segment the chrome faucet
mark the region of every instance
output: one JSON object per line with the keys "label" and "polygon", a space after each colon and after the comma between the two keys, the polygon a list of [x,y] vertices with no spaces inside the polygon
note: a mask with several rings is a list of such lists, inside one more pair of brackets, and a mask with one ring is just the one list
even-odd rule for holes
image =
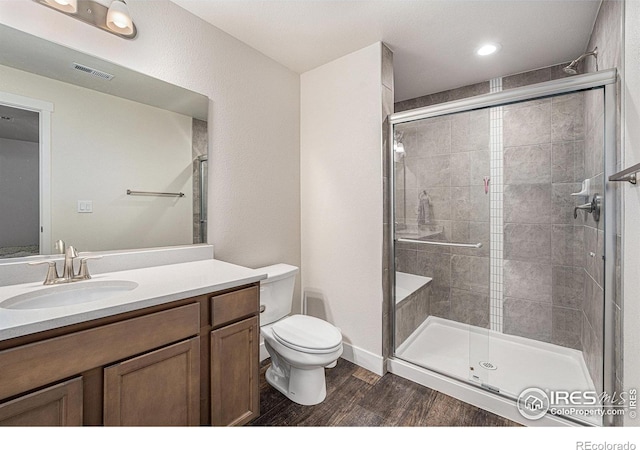
{"label": "chrome faucet", "polygon": [[54,245],[55,250],[60,254],[65,254],[66,249],[66,245],[64,241],[61,238],[60,240],[56,241]]}
{"label": "chrome faucet", "polygon": [[[79,255],[74,246],[64,247],[64,242],[60,240],[56,244],[57,250],[64,249],[65,258],[64,262],[63,275],[59,277],[57,270],[56,261],[46,261],[30,262],[29,265],[33,265],[48,264],[48,270],[43,285],[49,285],[67,283],[91,279],[87,264],[87,260],[94,259],[101,259],[101,256],[83,257],[80,260],[80,267],[77,274],[75,274],[74,265],[74,261]],[[62,246],[58,245],[62,242]]]}

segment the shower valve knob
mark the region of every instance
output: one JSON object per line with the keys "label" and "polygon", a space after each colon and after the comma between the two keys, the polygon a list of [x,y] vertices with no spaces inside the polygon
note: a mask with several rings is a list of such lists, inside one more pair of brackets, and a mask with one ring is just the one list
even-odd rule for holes
{"label": "shower valve knob", "polygon": [[591,202],[578,206],[574,207],[574,219],[577,219],[578,210],[583,210],[593,215],[593,219],[598,222],[600,218],[600,206],[601,198],[599,194],[595,194],[593,197]]}

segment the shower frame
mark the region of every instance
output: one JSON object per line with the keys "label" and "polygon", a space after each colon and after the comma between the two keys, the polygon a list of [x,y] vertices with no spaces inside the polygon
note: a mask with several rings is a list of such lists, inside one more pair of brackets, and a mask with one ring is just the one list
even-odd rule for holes
{"label": "shower frame", "polygon": [[199,202],[198,206],[199,210],[199,223],[198,227],[199,237],[199,243],[207,243],[207,196],[208,174],[208,155],[201,155],[197,158],[198,168],[198,178]]}
{"label": "shower frame", "polygon": [[[603,392],[615,393],[615,357],[614,352],[615,330],[613,304],[614,305],[616,231],[616,194],[608,179],[616,170],[616,83],[618,78],[617,69],[604,70],[477,96],[393,114],[388,117],[389,136],[394,136],[394,127],[399,124],[446,115],[499,106],[602,87],[604,91],[604,198],[605,254],[604,285]],[[477,406],[530,425],[572,424],[572,419],[547,415],[543,420],[526,422],[516,411],[513,401],[501,395],[487,391],[469,382],[457,379],[433,369],[427,369],[396,357],[395,330],[396,326],[395,307],[395,250],[396,244],[395,213],[395,180],[393,139],[389,139],[387,149],[389,185],[388,234],[385,238],[389,244],[388,260],[389,274],[388,288],[390,331],[390,353],[388,363],[389,371]],[[604,417],[604,425],[611,425],[612,417]]]}

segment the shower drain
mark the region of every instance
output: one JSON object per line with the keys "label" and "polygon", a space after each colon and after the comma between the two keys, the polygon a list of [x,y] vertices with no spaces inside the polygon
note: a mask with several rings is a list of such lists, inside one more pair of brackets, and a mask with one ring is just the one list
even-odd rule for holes
{"label": "shower drain", "polygon": [[497,368],[498,367],[489,362],[484,361],[480,361],[479,364],[479,365],[485,369],[490,370],[496,370]]}

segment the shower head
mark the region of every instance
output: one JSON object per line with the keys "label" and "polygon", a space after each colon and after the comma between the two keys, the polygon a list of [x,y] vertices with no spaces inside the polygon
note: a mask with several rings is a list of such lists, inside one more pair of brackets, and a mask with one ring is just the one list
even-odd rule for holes
{"label": "shower head", "polygon": [[577,64],[575,60],[574,61],[563,69],[565,73],[569,74],[574,75],[578,73],[576,69]]}
{"label": "shower head", "polygon": [[568,66],[564,67],[564,72],[568,74],[574,75],[578,73],[577,67],[580,61],[582,61],[585,57],[590,56],[594,56],[596,60],[596,71],[598,71],[598,63],[597,59],[598,49],[596,46],[593,51],[585,53],[576,59],[571,62]]}

